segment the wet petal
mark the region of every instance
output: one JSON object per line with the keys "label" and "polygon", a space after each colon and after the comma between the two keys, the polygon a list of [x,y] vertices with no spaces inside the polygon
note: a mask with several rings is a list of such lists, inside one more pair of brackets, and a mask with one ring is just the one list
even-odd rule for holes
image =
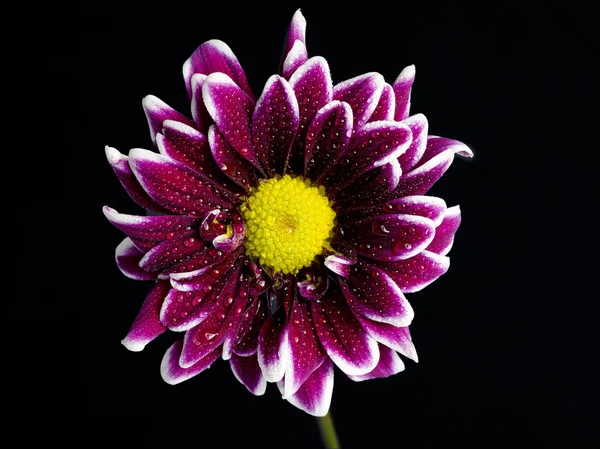
{"label": "wet petal", "polygon": [[358,382],[361,381],[378,378],[385,378],[403,371],[406,367],[396,352],[386,346],[379,344],[380,359],[378,364],[371,372],[358,376],[347,376],[351,379]]}
{"label": "wet petal", "polygon": [[297,9],[294,14],[287,32],[283,56],[284,61],[290,52],[297,41],[305,45],[306,43],[306,20],[300,10],[301,9]]}
{"label": "wet petal", "polygon": [[140,261],[139,267],[147,271],[159,271],[177,263],[188,259],[199,251],[204,249],[204,243],[199,237],[197,230],[190,230],[165,240],[151,248]]}
{"label": "wet petal", "polygon": [[[334,380],[334,365],[330,359],[326,358],[323,362],[307,379],[297,392],[293,395],[287,398],[289,402],[298,408],[314,416],[322,417],[326,415],[330,407],[333,390]],[[283,382],[279,382],[278,387],[283,394]]]}
{"label": "wet petal", "polygon": [[182,123],[195,128],[194,122],[182,114],[175,110],[158,98],[152,95],[147,95],[142,101],[142,106],[148,122],[151,138],[153,143],[156,144],[156,135],[162,131],[164,121],[170,120]]}
{"label": "wet petal", "polygon": [[264,377],[269,382],[278,382],[283,378],[289,355],[286,352],[289,346],[286,341],[288,337],[287,322],[283,308],[280,308],[278,311],[270,315],[265,321],[261,328],[258,341],[258,362]]}
{"label": "wet petal", "polygon": [[177,340],[166,352],[162,360],[160,369],[163,380],[170,385],[175,385],[187,380],[199,374],[209,368],[220,356],[220,348],[217,348],[208,354],[203,358],[188,368],[184,368],[180,367],[179,360],[183,346],[183,340]]}
{"label": "wet petal", "polygon": [[325,259],[324,264],[328,269],[342,277],[346,278],[350,273],[351,266],[356,262],[349,258],[342,255],[330,254]]}
{"label": "wet petal", "polygon": [[299,40],[296,40],[284,60],[283,63],[281,72],[283,77],[288,80],[289,80],[293,73],[303,64],[307,61],[308,55],[305,43]]}
{"label": "wet petal", "polygon": [[421,159],[427,146],[428,122],[426,118],[423,114],[417,114],[406,118],[403,122],[411,129],[412,135],[412,142],[406,152],[399,157],[399,161],[403,173],[410,171]]}
{"label": "wet petal", "polygon": [[224,252],[230,252],[238,248],[243,242],[245,234],[246,227],[239,215],[234,215],[234,219],[239,216],[239,222],[234,222],[231,226],[232,228],[231,235],[226,234],[222,234],[214,238],[212,242],[215,248]]}
{"label": "wet petal", "polygon": [[238,356],[237,354],[233,354],[230,360],[230,366],[237,380],[245,386],[253,394],[259,396],[265,394],[267,383],[259,366],[256,355],[246,356]]}
{"label": "wet petal", "polygon": [[[338,367],[345,373],[351,375],[361,375],[369,372],[378,364],[379,356],[377,344],[363,329],[343,297],[338,290],[330,288],[325,296],[318,302],[310,302],[312,319],[320,341],[327,354]],[[286,371],[286,381],[288,373]]]}
{"label": "wet petal", "polygon": [[390,120],[394,120],[395,108],[395,102],[396,104],[395,95],[392,86],[387,83],[384,83],[383,89],[376,108],[373,113],[369,119],[370,122],[384,120],[388,121]]}
{"label": "wet petal", "polygon": [[302,269],[296,279],[298,279],[297,284],[300,295],[305,299],[313,301],[322,297],[325,293],[329,284],[329,275],[325,266],[319,262],[315,262],[309,267]]}
{"label": "wet petal", "polygon": [[228,45],[218,39],[214,39],[201,44],[186,61],[183,66],[183,73],[185,84],[191,100],[192,96],[192,77],[196,74],[208,75],[218,72],[225,74],[252,99],[254,98],[245,74],[238,60]]}
{"label": "wet petal", "polygon": [[359,128],[366,124],[378,105],[383,89],[385,82],[381,74],[372,72],[344,81],[333,87],[333,99],[345,102],[349,104],[353,112],[355,128]]}
{"label": "wet petal", "polygon": [[432,220],[423,217],[401,214],[390,214],[369,217],[350,223],[344,223],[339,227],[333,243],[344,242],[349,243],[358,254],[375,260],[388,261],[402,260],[413,256],[427,247],[433,239],[435,226]]}
{"label": "wet petal", "polygon": [[298,103],[293,90],[285,79],[274,74],[268,80],[254,110],[252,121],[252,129],[253,141],[258,153],[258,157],[267,174],[271,176],[281,174],[289,156],[290,150],[298,129],[299,119]]}
{"label": "wet petal", "polygon": [[353,121],[352,110],[346,102],[332,101],[319,110],[308,127],[304,158],[304,175],[315,182],[333,166],[334,166],[346,151],[349,142],[352,135]]}
{"label": "wet petal", "polygon": [[356,317],[369,335],[378,342],[398,352],[404,356],[418,363],[418,357],[413,343],[410,334],[408,327],[399,327],[386,323],[378,322],[370,320],[356,313]]}
{"label": "wet petal", "polygon": [[398,286],[390,276],[380,268],[359,259],[357,263],[352,266],[348,279],[339,279],[341,290],[349,306],[355,311],[372,320],[392,324],[396,326],[408,326],[414,317],[414,312],[411,306]]}
{"label": "wet petal", "polygon": [[202,88],[204,102],[210,115],[221,132],[234,149],[244,158],[262,171],[251,137],[251,128],[252,112],[254,108],[254,100],[245,93],[226,75],[222,73],[212,73],[205,81]]}
{"label": "wet petal", "polygon": [[144,255],[145,254],[136,247],[130,238],[126,238],[116,247],[115,256],[117,266],[125,276],[135,280],[154,280],[158,277],[156,272],[150,272],[140,268],[139,264]]}
{"label": "wet petal", "polygon": [[249,306],[242,316],[237,332],[233,348],[234,353],[241,356],[249,356],[257,353],[257,349],[259,332],[268,314],[267,304],[264,296],[250,298]]}
{"label": "wet petal", "polygon": [[426,147],[422,157],[416,166],[421,166],[435,157],[443,153],[451,153],[470,158],[474,155],[472,151],[468,146],[461,142],[456,140],[437,136],[433,136],[429,135],[427,139]]}
{"label": "wet petal", "polygon": [[169,213],[170,211],[156,203],[146,192],[140,184],[134,174],[129,164],[129,160],[128,156],[122,154],[114,148],[107,146],[105,148],[106,156],[117,177],[124,188],[133,201],[140,206],[145,209],[151,210],[160,213]]}
{"label": "wet petal", "polygon": [[202,96],[202,87],[207,77],[205,74],[194,74],[191,79],[191,87],[192,91],[191,104],[192,117],[199,131],[205,134],[213,121],[205,106]]}
{"label": "wet petal", "polygon": [[447,209],[446,210],[444,217],[440,225],[435,229],[435,237],[427,248],[430,251],[443,256],[449,252],[453,244],[455,235],[461,222],[461,212],[459,206],[454,206]]}
{"label": "wet petal", "polygon": [[243,158],[235,151],[234,151],[225,138],[213,124],[209,129],[208,137],[212,156],[221,171],[234,182],[238,185],[242,187],[247,191],[252,187],[257,185],[256,171],[250,162]]}
{"label": "wet petal", "polygon": [[427,250],[423,250],[422,252],[408,259],[391,262],[382,262],[374,261],[374,263],[387,273],[396,283],[404,293],[413,293],[422,289],[436,280],[448,270],[449,266],[449,258],[445,256],[437,254]]}
{"label": "wet petal", "polygon": [[137,352],[143,350],[146,345],[166,330],[166,327],[160,322],[159,313],[162,303],[170,287],[169,281],[158,281],[147,296],[140,310],[126,336],[121,342],[128,350]]}
{"label": "wet petal", "polygon": [[396,101],[396,107],[394,119],[397,121],[401,121],[407,118],[409,115],[411,100],[411,91],[415,76],[415,65],[411,65],[402,70],[402,71],[393,84],[393,89],[395,93]]}

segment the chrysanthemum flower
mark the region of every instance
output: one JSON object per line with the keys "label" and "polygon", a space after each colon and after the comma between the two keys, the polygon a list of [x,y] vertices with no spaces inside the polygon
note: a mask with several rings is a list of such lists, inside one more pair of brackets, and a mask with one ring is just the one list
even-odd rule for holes
{"label": "chrysanthemum flower", "polygon": [[128,236],[116,249],[116,262],[123,273],[134,279],[155,282],[122,344],[136,352],[168,329],[184,336],[168,349],[160,366],[163,379],[173,385],[201,373],[219,358],[228,360],[236,378],[257,396],[264,393],[268,382],[276,383],[285,399],[314,416],[324,416],[330,407],[335,367],[355,381],[391,376],[405,369],[400,355],[418,361],[408,328],[415,313],[404,294],[419,291],[448,270],[448,254],[461,219],[458,206],[448,207],[442,199],[424,195],[449,167],[455,155],[472,156],[470,148],[455,140],[428,135],[428,122],[422,114],[408,115],[415,68],[407,66],[391,85],[379,73],[367,73],[334,85],[326,59],[306,56],[304,16],[297,10],[288,32],[280,75],[271,76],[256,100],[241,66],[227,44],[214,39],[201,45],[183,65],[183,76],[191,104],[191,119],[151,95],[142,101],[157,152],[134,148],[126,156],[107,146],[106,155],[124,188],[137,204],[155,213],[144,216],[125,215],[105,206],[105,217]]}

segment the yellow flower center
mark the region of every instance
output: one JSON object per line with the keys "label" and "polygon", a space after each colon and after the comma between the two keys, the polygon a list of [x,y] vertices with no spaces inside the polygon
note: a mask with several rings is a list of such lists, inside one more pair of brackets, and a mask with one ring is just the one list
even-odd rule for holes
{"label": "yellow flower center", "polygon": [[335,218],[335,214],[327,197],[324,188],[311,186],[309,181],[301,177],[293,177],[286,175],[264,181],[254,190],[240,209],[246,222],[245,246],[247,254],[259,260],[261,265],[285,274],[296,273],[303,267],[310,265],[316,255],[322,252],[323,247],[329,247],[328,241],[331,236]]}

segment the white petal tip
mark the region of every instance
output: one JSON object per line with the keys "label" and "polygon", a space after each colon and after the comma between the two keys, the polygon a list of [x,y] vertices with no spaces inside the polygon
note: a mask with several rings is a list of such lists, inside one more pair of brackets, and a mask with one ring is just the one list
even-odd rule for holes
{"label": "white petal tip", "polygon": [[416,73],[416,69],[414,64],[406,67],[402,70],[400,74],[396,80],[396,82],[406,82],[414,80]]}
{"label": "white petal tip", "polygon": [[147,343],[146,342],[142,342],[138,340],[133,340],[126,337],[126,338],[121,341],[121,344],[127,349],[130,351],[135,352],[141,352],[145,347]]}

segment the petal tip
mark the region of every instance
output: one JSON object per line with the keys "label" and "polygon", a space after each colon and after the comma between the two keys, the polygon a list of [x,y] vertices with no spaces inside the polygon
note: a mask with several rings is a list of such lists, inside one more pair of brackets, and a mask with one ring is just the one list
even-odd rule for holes
{"label": "petal tip", "polygon": [[121,344],[127,349],[132,352],[140,352],[145,348],[146,344],[146,343],[138,340],[130,339],[129,337],[125,337],[122,341],[121,339]]}

